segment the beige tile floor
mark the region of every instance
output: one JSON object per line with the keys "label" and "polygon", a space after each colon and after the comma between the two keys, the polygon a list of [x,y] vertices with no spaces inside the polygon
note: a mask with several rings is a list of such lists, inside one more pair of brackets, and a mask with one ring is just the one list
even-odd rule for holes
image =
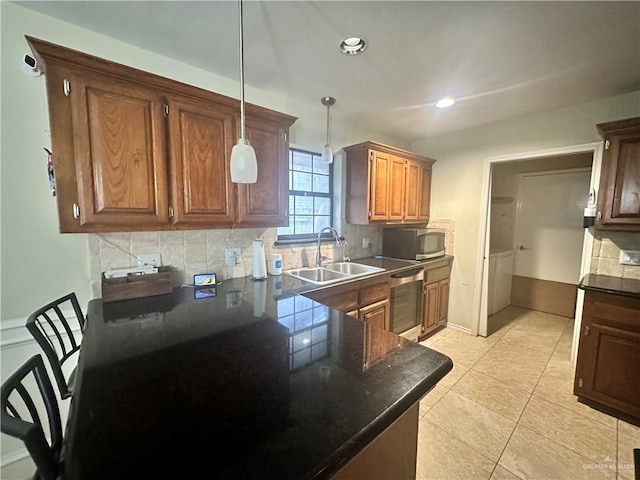
{"label": "beige tile floor", "polygon": [[572,319],[514,307],[509,307],[496,314],[495,322],[503,326],[488,338],[474,337],[454,329],[444,329],[422,343],[451,357],[455,367],[420,403],[417,479],[453,479],[458,480],[495,479],[575,480],[597,478],[634,480],[633,448],[640,448],[640,428],[599,412],[578,402],[572,393],[574,372],[570,362],[573,323]]}

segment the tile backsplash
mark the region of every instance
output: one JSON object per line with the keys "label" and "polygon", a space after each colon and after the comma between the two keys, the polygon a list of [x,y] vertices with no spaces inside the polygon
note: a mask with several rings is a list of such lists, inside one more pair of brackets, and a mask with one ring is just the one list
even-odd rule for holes
{"label": "tile backsplash", "polygon": [[[274,245],[277,235],[277,228],[255,228],[251,229],[229,229],[88,234],[92,294],[94,298],[101,297],[101,276],[104,271],[137,266],[136,255],[148,253],[161,253],[162,265],[171,266],[173,286],[192,282],[193,274],[214,272],[222,279],[250,276],[252,272],[252,241],[259,238],[264,241],[267,264],[270,253],[281,253],[284,270],[314,265],[317,247],[315,243],[284,245]],[[345,253],[351,260],[382,254],[382,226],[355,225],[342,223],[340,231],[347,241]],[[429,222],[429,228],[441,228],[445,230],[445,246],[447,254],[453,254],[455,222],[451,219],[434,219]],[[342,261],[343,249],[332,243],[322,243],[321,254],[337,261]],[[224,252],[226,248],[241,248],[241,259],[237,266],[229,267],[225,264]],[[371,243],[369,248],[363,248],[362,237],[368,237]]]}
{"label": "tile backsplash", "polygon": [[448,255],[454,255],[455,226],[455,220],[451,219],[431,219],[428,224],[428,228],[434,228],[443,229],[445,232],[445,253]]}
{"label": "tile backsplash", "polygon": [[[281,253],[283,258],[283,269],[288,269],[313,265],[315,261],[316,244],[273,245],[277,237],[277,228],[255,228],[253,229],[226,229],[187,231],[88,234],[90,258],[90,273],[92,284],[92,294],[94,298],[101,297],[101,273],[107,270],[133,267],[137,265],[136,255],[147,253],[160,253],[163,265],[172,267],[172,280],[175,286],[192,282],[192,276],[197,273],[214,272],[222,279],[242,277],[252,275],[252,242],[256,239],[263,239],[267,261],[271,253]],[[382,227],[342,224],[341,234],[347,239],[346,253],[352,260],[382,253]],[[336,261],[342,260],[343,250],[332,243],[323,243],[321,247],[322,254]],[[241,259],[237,266],[229,267],[225,264],[224,250],[233,247],[241,248]],[[362,248],[362,237],[369,237],[371,241],[369,249]]]}
{"label": "tile backsplash", "polygon": [[640,266],[621,265],[619,261],[620,250],[640,250],[640,233],[624,232],[613,232],[598,230],[594,230],[594,241],[591,266],[591,273],[625,278],[640,279]]}

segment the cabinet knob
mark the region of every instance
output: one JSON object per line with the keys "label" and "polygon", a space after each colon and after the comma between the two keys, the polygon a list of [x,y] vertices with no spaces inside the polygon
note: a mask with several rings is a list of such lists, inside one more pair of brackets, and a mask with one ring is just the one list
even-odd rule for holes
{"label": "cabinet knob", "polygon": [[78,219],[80,215],[80,208],[78,204],[73,202],[72,209],[74,219]]}
{"label": "cabinet knob", "polygon": [[590,334],[590,328],[587,324],[587,326],[585,326],[584,333],[585,336],[589,336]]}

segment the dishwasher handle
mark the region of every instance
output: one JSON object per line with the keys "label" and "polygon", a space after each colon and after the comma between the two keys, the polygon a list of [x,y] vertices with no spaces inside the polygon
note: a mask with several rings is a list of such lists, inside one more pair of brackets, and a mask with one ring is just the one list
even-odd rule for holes
{"label": "dishwasher handle", "polygon": [[390,275],[392,286],[400,285],[412,282],[420,281],[424,280],[423,279],[424,270],[422,266],[417,268]]}

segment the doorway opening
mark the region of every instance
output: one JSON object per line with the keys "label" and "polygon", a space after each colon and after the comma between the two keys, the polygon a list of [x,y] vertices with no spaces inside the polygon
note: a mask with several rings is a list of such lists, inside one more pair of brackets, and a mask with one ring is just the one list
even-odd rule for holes
{"label": "doorway opening", "polygon": [[[490,158],[486,160],[483,186],[484,198],[478,256],[478,288],[476,292],[476,333],[486,337],[509,321],[508,305],[579,319],[582,312],[582,293],[576,289],[580,278],[589,271],[593,239],[592,232],[582,227],[583,212],[590,191],[597,190],[602,152],[601,142],[545,151]],[[576,338],[575,329],[571,361],[575,360]]]}

